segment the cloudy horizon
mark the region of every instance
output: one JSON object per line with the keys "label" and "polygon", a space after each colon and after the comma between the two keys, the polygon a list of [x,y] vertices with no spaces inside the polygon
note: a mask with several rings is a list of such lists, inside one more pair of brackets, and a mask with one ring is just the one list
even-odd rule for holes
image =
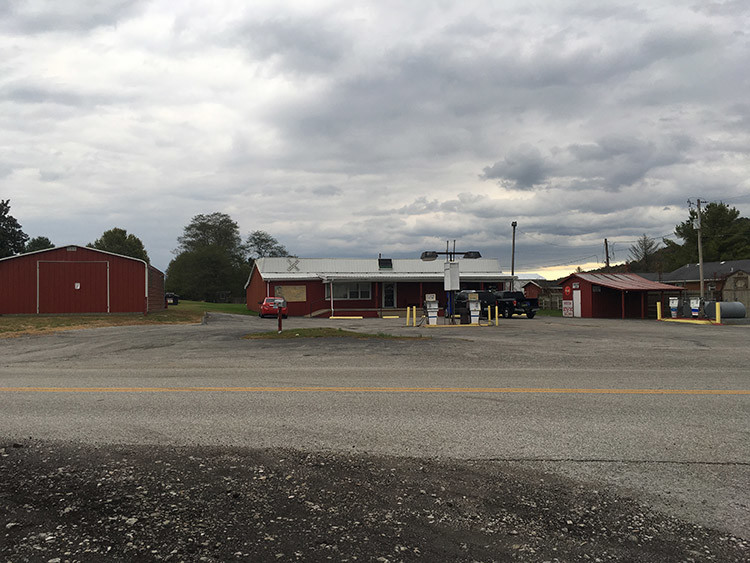
{"label": "cloudy horizon", "polygon": [[12,1],[0,5],[1,199],[11,199],[11,212],[30,236],[48,236],[56,245],[90,243],[108,229],[119,226],[142,239],[154,265],[165,271],[184,226],[198,213],[227,212],[240,226],[244,238],[253,230],[265,230],[300,257],[417,257],[422,250],[444,248],[446,239],[499,261],[510,272],[511,221],[517,221],[516,271],[542,271],[547,267],[604,262],[603,238],[614,244],[614,261],[626,260],[629,246],[644,233],[659,240],[688,216],[687,200],[724,201],[750,216],[750,92],[747,71],[750,49],[750,4],[742,0],[687,3],[661,0],[634,3],[565,1],[536,6],[524,1],[496,3],[479,1],[395,3],[193,1],[179,4],[157,0],[87,0],[69,4],[46,0]]}

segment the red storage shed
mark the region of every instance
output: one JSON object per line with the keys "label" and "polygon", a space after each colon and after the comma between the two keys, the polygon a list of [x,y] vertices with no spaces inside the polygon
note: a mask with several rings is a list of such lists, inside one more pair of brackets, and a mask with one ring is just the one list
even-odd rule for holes
{"label": "red storage shed", "polygon": [[76,245],[71,245],[0,259],[0,314],[112,313],[148,312],[165,309],[164,288],[164,274],[142,260]]}
{"label": "red storage shed", "polygon": [[575,273],[559,282],[563,289],[563,316],[568,317],[601,318],[656,318],[656,302],[664,302],[665,295],[679,295],[683,288],[648,280],[636,274],[626,273],[609,274],[605,273]]}

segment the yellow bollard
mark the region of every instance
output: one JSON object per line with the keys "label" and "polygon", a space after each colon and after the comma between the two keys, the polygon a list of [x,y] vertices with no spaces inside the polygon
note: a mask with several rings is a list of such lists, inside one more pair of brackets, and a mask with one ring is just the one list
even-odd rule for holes
{"label": "yellow bollard", "polygon": [[657,312],[657,320],[662,320],[662,304],[661,302],[657,302],[656,304]]}
{"label": "yellow bollard", "polygon": [[721,324],[721,311],[720,302],[717,301],[715,304],[716,308],[716,322],[717,324]]}
{"label": "yellow bollard", "polygon": [[417,313],[417,306],[414,306],[413,311],[413,326],[416,327],[417,325],[417,321],[416,317]]}
{"label": "yellow bollard", "polygon": [[407,307],[406,312],[406,325],[408,328],[409,324],[410,312],[410,307]]}
{"label": "yellow bollard", "polygon": [[499,308],[496,304],[495,309],[495,326],[499,326]]}

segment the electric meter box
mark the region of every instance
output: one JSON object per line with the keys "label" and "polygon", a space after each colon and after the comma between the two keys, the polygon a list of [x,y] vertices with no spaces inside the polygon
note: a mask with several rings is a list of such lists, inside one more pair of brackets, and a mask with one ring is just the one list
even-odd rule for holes
{"label": "electric meter box", "polygon": [[446,262],[444,265],[444,291],[460,291],[459,262]]}

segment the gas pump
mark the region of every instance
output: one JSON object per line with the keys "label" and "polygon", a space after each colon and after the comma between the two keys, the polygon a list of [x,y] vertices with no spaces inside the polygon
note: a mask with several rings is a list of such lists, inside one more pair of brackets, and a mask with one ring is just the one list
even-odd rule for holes
{"label": "gas pump", "polygon": [[429,325],[437,325],[439,305],[436,298],[436,294],[426,294],[424,306],[426,311],[427,321]]}
{"label": "gas pump", "polygon": [[468,294],[468,307],[470,315],[471,324],[478,324],[480,315],[481,304],[478,293],[473,292]]}

